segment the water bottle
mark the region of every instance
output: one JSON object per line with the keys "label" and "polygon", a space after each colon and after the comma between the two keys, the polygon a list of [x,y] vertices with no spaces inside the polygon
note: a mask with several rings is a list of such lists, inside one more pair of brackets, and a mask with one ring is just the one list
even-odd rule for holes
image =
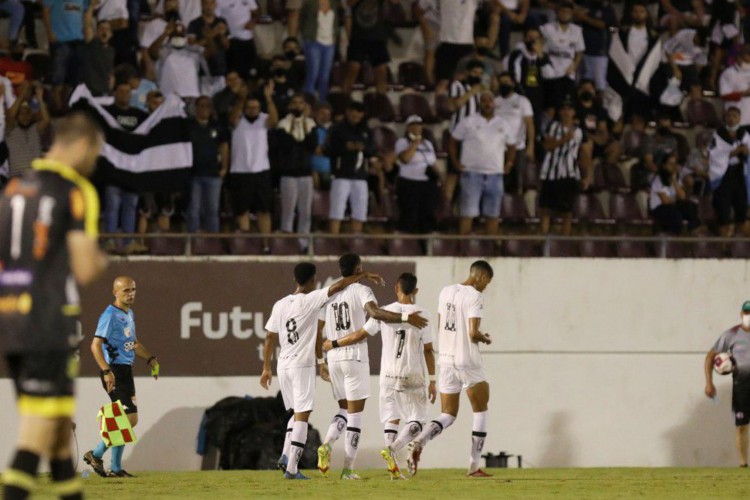
{"label": "water bottle", "polygon": [[82,471],[81,476],[84,479],[88,479],[90,476],[90,471],[87,469],[86,469]]}

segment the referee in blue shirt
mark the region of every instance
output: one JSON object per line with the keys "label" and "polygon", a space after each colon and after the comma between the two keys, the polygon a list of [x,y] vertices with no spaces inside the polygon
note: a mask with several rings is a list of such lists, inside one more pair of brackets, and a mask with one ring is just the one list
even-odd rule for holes
{"label": "referee in blue shirt", "polygon": [[[113,402],[120,401],[133,427],[137,424],[137,408],[132,366],[136,356],[145,359],[155,379],[158,379],[158,361],[142,343],[137,340],[134,316],[132,309],[136,293],[136,283],[131,277],[121,276],[115,279],[113,289],[115,300],[100,317],[91,348],[94,357],[101,370],[100,374],[103,386]],[[111,471],[107,474],[102,458],[108,446],[102,440],[95,449],[86,453],[83,458],[84,462],[91,466],[96,473],[103,477],[133,477],[122,468],[123,446],[112,447]]]}

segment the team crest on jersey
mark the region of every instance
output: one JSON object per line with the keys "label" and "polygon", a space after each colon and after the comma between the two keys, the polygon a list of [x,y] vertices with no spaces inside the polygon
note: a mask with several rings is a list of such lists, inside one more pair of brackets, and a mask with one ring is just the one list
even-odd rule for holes
{"label": "team crest on jersey", "polygon": [[131,331],[130,327],[125,327],[127,328],[124,328],[123,332],[125,336],[125,337],[130,338],[132,334]]}

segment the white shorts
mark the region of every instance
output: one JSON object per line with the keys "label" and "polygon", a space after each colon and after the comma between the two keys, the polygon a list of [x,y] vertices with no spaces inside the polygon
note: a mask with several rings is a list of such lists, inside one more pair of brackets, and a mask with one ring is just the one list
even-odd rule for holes
{"label": "white shorts", "polygon": [[299,413],[313,410],[315,394],[316,369],[313,365],[309,367],[294,367],[282,369],[278,369],[278,377],[284,403],[286,409]]}
{"label": "white shorts", "polygon": [[393,420],[401,420],[405,422],[415,421],[419,422],[423,422],[427,420],[427,404],[426,389],[411,389],[402,391],[398,391],[392,388],[387,388],[381,387],[379,400],[380,418],[383,423]]}
{"label": "white shorts", "polygon": [[440,393],[451,394],[460,393],[462,389],[465,390],[470,388],[479,383],[486,381],[486,373],[484,367],[473,368],[469,369],[457,369],[451,366],[440,365],[440,371],[438,383],[438,389]]}
{"label": "white shorts", "polygon": [[351,179],[333,179],[330,192],[330,203],[329,218],[333,220],[343,220],[345,213],[348,201],[351,207],[351,219],[364,222],[367,220],[368,203],[369,199],[368,194],[368,186],[366,180]]}
{"label": "white shorts", "polygon": [[337,361],[329,362],[329,370],[330,378],[334,399],[337,401],[345,400],[350,401],[356,401],[366,399],[370,397],[370,371],[369,362],[363,362],[355,360],[343,360]]}

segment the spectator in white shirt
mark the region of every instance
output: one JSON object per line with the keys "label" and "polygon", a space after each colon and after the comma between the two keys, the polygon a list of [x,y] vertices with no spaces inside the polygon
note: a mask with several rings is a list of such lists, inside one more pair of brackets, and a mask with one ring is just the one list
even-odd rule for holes
{"label": "spectator in white shirt", "polygon": [[725,110],[735,106],[740,110],[742,118],[740,124],[744,126],[750,125],[750,45],[745,44],[740,50],[737,62],[733,65],[725,69],[721,74],[719,81],[719,92],[722,99],[725,103]]}
{"label": "spectator in white shirt", "polygon": [[[480,95],[479,113],[472,115],[460,122],[453,131],[449,147],[449,153],[461,175],[459,234],[470,234],[472,227],[473,219],[480,216],[485,217],[487,235],[498,234],[501,203],[504,192],[503,175],[508,173],[515,160],[517,137],[517,133],[506,120],[495,113],[494,95],[486,90]],[[459,160],[457,144],[462,141],[461,155]]]}
{"label": "spectator in white shirt", "polygon": [[201,95],[199,74],[202,69],[204,75],[210,76],[208,65],[203,55],[203,49],[199,46],[191,46],[187,44],[186,30],[182,23],[175,23],[173,30],[171,24],[167,25],[163,34],[149,47],[149,52],[153,60],[157,60],[157,82],[160,89],[165,94],[174,93],[184,98],[196,98]]}
{"label": "spectator in white shirt", "polygon": [[406,130],[405,137],[399,138],[395,146],[399,171],[399,175],[397,183],[397,197],[400,217],[398,224],[398,230],[409,233],[427,233],[433,231],[435,224],[435,204],[437,193],[437,183],[439,179],[435,166],[437,159],[433,144],[423,137],[423,121],[418,115],[410,115],[406,121]]}
{"label": "spectator in white shirt", "polygon": [[567,95],[575,94],[575,81],[578,68],[582,60],[585,44],[581,27],[572,23],[574,8],[573,2],[569,0],[562,0],[559,5],[557,11],[558,19],[540,27],[540,31],[545,41],[545,51],[549,58],[549,63],[542,68],[543,76],[545,80],[546,108],[551,119],[554,115],[554,111]]}
{"label": "spectator in white shirt", "polygon": [[687,229],[692,232],[700,226],[700,221],[698,215],[698,207],[696,203],[690,201],[678,174],[678,164],[677,155],[673,153],[663,158],[657,175],[651,185],[649,200],[649,211],[659,229],[675,235],[681,234],[683,221],[687,221]]}
{"label": "spectator in white shirt", "polygon": [[528,161],[535,161],[535,131],[534,114],[531,103],[526,97],[515,92],[516,84],[510,72],[500,74],[499,81],[499,95],[495,100],[495,113],[504,118],[509,122],[511,129],[517,131],[516,146],[517,153],[510,174],[504,178],[506,192],[518,191],[520,193],[522,188],[521,179]]}
{"label": "spectator in white shirt", "polygon": [[243,78],[248,78],[255,66],[255,61],[257,57],[257,52],[254,40],[254,29],[260,13],[259,7],[255,0],[218,0],[216,14],[227,20],[229,25],[230,45],[227,55],[228,63],[228,71],[235,71]]}
{"label": "spectator in white shirt", "polygon": [[154,60],[150,55],[150,48],[164,33],[168,28],[173,30],[176,23],[181,20],[178,0],[164,0],[163,5],[163,14],[153,19],[146,24],[140,37],[141,59],[143,66],[144,73],[147,79],[154,81],[156,80],[154,64]]}
{"label": "spectator in white shirt", "polygon": [[702,69],[707,63],[707,53],[705,36],[696,29],[682,29],[664,43],[664,55],[672,70],[672,76],[680,81],[680,89],[684,92],[688,92],[691,98],[701,98],[701,87],[699,76]]}
{"label": "spectator in white shirt", "polygon": [[471,53],[474,47],[474,41],[473,36],[475,15],[480,2],[479,0],[465,0],[461,1],[451,0],[437,0],[440,14],[440,20],[439,43],[436,54],[436,82],[453,80],[457,63],[461,58]]}

